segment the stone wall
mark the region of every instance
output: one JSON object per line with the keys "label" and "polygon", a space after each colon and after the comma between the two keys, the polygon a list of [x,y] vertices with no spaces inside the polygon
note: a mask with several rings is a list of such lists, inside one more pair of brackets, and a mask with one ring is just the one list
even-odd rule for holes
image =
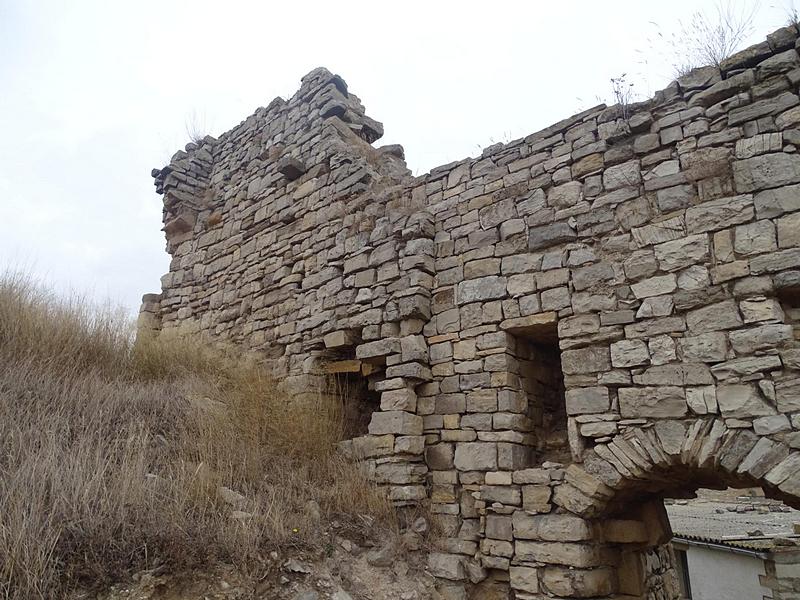
{"label": "stone wall", "polygon": [[330,374],[353,373],[381,395],[366,435],[344,444],[400,504],[428,500],[445,532],[429,562],[446,597],[459,598],[488,575],[507,577],[518,599],[564,597],[675,598],[678,593],[667,542],[671,535],[660,498],[688,493],[701,486],[762,486],[767,494],[798,505],[800,492],[800,111],[797,30],[787,27],[715,67],[697,69],[644,102],[627,106],[597,106],[520,140],[487,148],[481,156],[439,167],[419,178],[409,177],[400,147],[373,148],[382,131],[339,77],[319,68],[308,75],[291,101],[276,100],[218,139],[208,138],[175,155],[170,165],[153,173],[163,198],[167,247],[173,258],[160,295],[145,296],[141,327],[206,334],[258,350],[295,393],[319,391]]}

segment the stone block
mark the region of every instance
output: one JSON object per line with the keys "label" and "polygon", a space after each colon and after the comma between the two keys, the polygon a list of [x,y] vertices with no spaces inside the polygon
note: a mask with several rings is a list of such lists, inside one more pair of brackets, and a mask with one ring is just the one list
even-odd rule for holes
{"label": "stone block", "polygon": [[782,308],[779,302],[773,298],[762,298],[744,299],[738,304],[745,323],[748,324],[767,321],[782,322],[785,316]]}
{"label": "stone block", "polygon": [[424,336],[418,335],[411,335],[400,338],[401,353],[402,361],[407,362],[417,361],[418,362],[427,363],[429,358],[428,353],[428,348]]}
{"label": "stone block", "polygon": [[553,567],[546,567],[542,576],[542,586],[551,593],[559,597],[577,598],[604,597],[616,591],[614,571],[610,568],[580,569]]}
{"label": "stone block", "polygon": [[684,388],[673,386],[656,387],[622,388],[618,389],[620,412],[623,418],[661,418],[684,417],[688,410]]}
{"label": "stone block", "polygon": [[370,458],[388,455],[393,453],[395,436],[393,435],[369,435],[355,438],[350,441],[353,454],[357,457],[364,458]]}
{"label": "stone block", "polygon": [[718,362],[726,360],[728,349],[728,343],[726,334],[721,332],[713,332],[695,336],[688,336],[679,340],[679,347],[684,360],[691,362]]}
{"label": "stone block", "polygon": [[489,276],[476,279],[463,281],[458,284],[456,297],[456,301],[458,305],[503,298],[507,296],[507,278],[499,276]]}
{"label": "stone block", "polygon": [[800,182],[800,154],[771,153],[752,157],[748,159],[735,161],[733,164],[734,182],[739,193],[754,192]]}
{"label": "stone block", "polygon": [[528,246],[529,250],[538,250],[571,241],[576,239],[577,235],[573,227],[565,222],[559,222],[548,225],[535,227],[531,227],[529,231]]}
{"label": "stone block", "polygon": [[753,420],[753,429],[756,434],[762,436],[768,436],[785,431],[791,430],[791,424],[788,418],[785,414],[779,414],[777,415],[773,415],[760,417]]}
{"label": "stone block", "polygon": [[693,185],[687,184],[658,189],[656,192],[656,202],[660,210],[664,213],[675,211],[687,207],[692,204],[697,197],[697,193]]}
{"label": "stone block", "polygon": [[775,389],[777,405],[778,410],[786,413],[800,411],[800,378],[791,376],[776,383]]}
{"label": "stone block", "polygon": [[789,249],[760,255],[750,259],[750,272],[754,275],[759,275],[765,273],[771,273],[800,267],[800,248]]}
{"label": "stone block", "polygon": [[522,492],[523,510],[531,512],[549,512],[551,507],[550,503],[552,492],[552,488],[548,485],[542,483],[537,485],[523,485]]}
{"label": "stone block", "polygon": [[763,477],[766,473],[776,466],[789,455],[789,447],[779,442],[774,442],[767,438],[760,438],[750,452],[742,461],[737,470],[737,473],[744,474],[748,474],[755,478]]}
{"label": "stone block", "polygon": [[416,411],[417,401],[417,395],[412,389],[407,388],[388,390],[381,393],[381,411],[406,411],[412,413]]}
{"label": "stone block", "polygon": [[457,469],[461,471],[490,471],[497,470],[498,465],[497,456],[497,444],[488,442],[465,442],[456,444],[454,459],[454,464]]}
{"label": "stone block", "polygon": [[686,212],[686,225],[689,233],[698,233],[715,231],[749,221],[754,217],[753,196],[748,194],[713,200],[688,208]]}
{"label": "stone block", "polygon": [[747,377],[756,374],[775,370],[781,368],[781,362],[779,357],[772,355],[764,356],[747,356],[731,360],[711,366],[711,370],[715,378],[719,380],[734,379],[740,377]]}
{"label": "stone block", "polygon": [[458,555],[433,552],[428,555],[428,568],[431,574],[435,577],[456,581],[466,580],[466,574],[464,566],[464,558]]}
{"label": "stone block", "polygon": [[611,362],[614,367],[621,368],[644,365],[650,363],[650,357],[646,343],[641,340],[622,340],[611,344],[610,348],[611,356]]}
{"label": "stone block", "polygon": [[582,568],[601,566],[604,561],[603,554],[598,546],[588,544],[518,540],[515,543],[515,556],[518,560],[530,562],[539,562],[564,565],[573,567]]}
{"label": "stone block", "polygon": [[519,487],[513,486],[499,486],[483,485],[481,488],[481,500],[487,503],[499,503],[508,506],[517,506],[521,505],[521,491]]}
{"label": "stone block", "polygon": [[448,443],[440,443],[429,446],[425,448],[425,461],[428,467],[434,471],[440,471],[452,469],[454,465],[454,452],[453,445]]}
{"label": "stone block", "polygon": [[512,519],[510,516],[500,515],[490,515],[492,514],[486,516],[486,523],[485,532],[487,537],[494,539],[513,541],[513,536]]}
{"label": "stone block", "polygon": [[753,384],[718,385],[717,392],[717,401],[722,415],[727,418],[741,418],[762,416],[775,414],[775,409],[764,400],[757,386]]}
{"label": "stone block", "polygon": [[577,181],[573,181],[557,186],[553,187],[548,191],[547,198],[548,204],[557,208],[567,208],[575,205],[583,199],[583,184]]}
{"label": "stone block", "polygon": [[518,566],[511,566],[509,569],[509,577],[511,588],[518,591],[533,594],[539,593],[538,576],[538,569],[530,567]]}
{"label": "stone block", "polygon": [[658,296],[671,293],[677,289],[677,280],[675,274],[667,274],[669,275],[657,276],[632,284],[631,289],[637,299],[646,298],[652,296]]}
{"label": "stone block", "polygon": [[549,541],[572,542],[586,541],[592,539],[592,529],[588,521],[572,515],[555,514],[537,515],[531,515],[521,511],[516,511],[513,516],[513,526],[515,536],[522,539]]}
{"label": "stone block", "polygon": [[729,336],[733,350],[738,354],[751,354],[757,351],[762,350],[770,349],[783,346],[793,338],[792,329],[792,325],[782,324],[768,324],[757,327],[731,332]]}
{"label": "stone block", "polygon": [[635,241],[640,248],[650,245],[678,239],[684,236],[686,232],[686,226],[683,216],[677,216],[641,227],[633,227],[632,232]]}
{"label": "stone block", "polygon": [[609,348],[604,346],[595,346],[583,348],[563,351],[561,354],[562,369],[565,375],[571,375],[600,372],[610,370],[611,365]]}
{"label": "stone block", "polygon": [[771,221],[767,220],[763,220],[736,227],[734,231],[734,249],[738,254],[745,255],[752,255],[777,250],[777,244],[775,227]]}
{"label": "stone block", "polygon": [[348,330],[339,330],[327,334],[322,338],[326,348],[334,348],[354,346],[359,341],[355,332]]}
{"label": "stone block", "polygon": [[402,411],[389,411],[387,412],[373,412],[371,420],[368,429],[371,435],[395,434],[402,435],[422,435],[423,431],[423,424],[422,417],[417,415]]}
{"label": "stone block", "polygon": [[356,358],[361,360],[372,361],[383,359],[391,354],[395,354],[400,352],[400,341],[396,338],[385,338],[364,343],[356,347]]}
{"label": "stone block", "polygon": [[781,216],[786,213],[800,211],[800,185],[792,185],[774,189],[770,189],[757,193],[754,198],[754,203],[757,219],[769,219]]}
{"label": "stone block", "polygon": [[479,210],[479,218],[481,226],[485,229],[493,228],[508,220],[515,218],[517,214],[513,197],[501,200]]}
{"label": "stone block", "polygon": [[571,415],[600,413],[608,411],[610,407],[610,402],[608,388],[599,386],[599,387],[576,388],[567,390],[565,394],[567,415]]}
{"label": "stone block", "polygon": [[641,182],[641,174],[640,165],[638,160],[634,160],[607,168],[603,173],[603,183],[606,191],[611,191],[625,187],[636,186]]}
{"label": "stone block", "polygon": [[665,271],[673,271],[706,261],[709,255],[709,242],[707,234],[698,234],[659,244],[654,247],[656,258],[661,269]]}
{"label": "stone block", "polygon": [[732,300],[728,300],[707,306],[689,311],[686,316],[687,325],[690,331],[694,334],[715,331],[731,329],[742,326],[743,322],[738,310],[736,302]]}
{"label": "stone block", "polygon": [[783,217],[777,220],[777,228],[778,246],[781,248],[787,248],[800,247],[800,212]]}

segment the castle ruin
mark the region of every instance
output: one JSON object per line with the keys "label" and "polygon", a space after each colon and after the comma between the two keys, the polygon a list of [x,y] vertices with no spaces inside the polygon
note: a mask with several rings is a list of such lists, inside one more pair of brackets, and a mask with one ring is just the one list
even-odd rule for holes
{"label": "castle ruin", "polygon": [[[800,507],[800,57],[797,28],[787,26],[715,67],[697,69],[640,104],[593,108],[514,142],[486,147],[481,156],[438,167],[421,177],[411,177],[400,146],[373,147],[383,133],[341,77],[319,68],[308,74],[291,100],[277,99],[219,137],[191,143],[153,176],[164,201],[164,227],[171,263],[160,294],[145,295],[139,326],[157,331],[201,333],[259,352],[294,394],[318,393],[333,376],[345,380],[361,402],[345,450],[366,463],[371,475],[397,504],[429,503],[445,531],[429,563],[445,598],[461,598],[488,578],[507,582],[518,600],[561,598],[673,599],[677,597],[663,497],[685,497],[701,487],[761,486],[767,495]],[[775,579],[773,599],[798,598],[800,573],[790,590]]]}

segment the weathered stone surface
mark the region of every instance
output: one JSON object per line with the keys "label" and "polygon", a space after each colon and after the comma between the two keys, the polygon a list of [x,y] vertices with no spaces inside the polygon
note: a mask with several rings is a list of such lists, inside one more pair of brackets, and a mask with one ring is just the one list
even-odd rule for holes
{"label": "weathered stone surface", "polygon": [[800,210],[800,185],[792,185],[774,189],[770,189],[757,193],[754,197],[754,203],[756,214],[758,219],[766,219],[778,217],[786,213]]}
{"label": "weathered stone surface", "polygon": [[581,388],[571,389],[566,392],[566,405],[568,415],[606,412],[610,406],[609,394],[607,387],[592,387],[588,388]]}
{"label": "weathered stone surface", "polygon": [[528,242],[528,248],[533,251],[556,245],[576,239],[577,235],[574,229],[567,222],[561,222],[550,225],[530,228]]}
{"label": "weathered stone surface", "polygon": [[602,562],[601,552],[594,546],[584,544],[570,543],[523,541],[515,542],[515,555],[519,560],[534,562],[543,562],[581,567],[599,566]]}
{"label": "weathered stone surface", "polygon": [[456,299],[458,305],[480,301],[502,298],[506,295],[507,281],[506,277],[494,276],[488,276],[475,279],[464,281],[458,284]]}
{"label": "weathered stone surface", "polygon": [[444,443],[441,443],[429,446],[425,449],[425,455],[426,463],[431,470],[446,470],[454,468],[454,450],[452,444]]}
{"label": "weathered stone surface", "polygon": [[788,456],[789,452],[788,447],[783,444],[774,442],[766,438],[760,438],[750,452],[744,459],[739,466],[736,472],[749,474],[753,477],[758,478],[762,477],[770,470],[776,466]]}
{"label": "weathered stone surface", "polygon": [[754,323],[770,321],[775,322],[782,322],[785,317],[784,312],[779,302],[773,298],[768,298],[759,297],[741,301],[739,306],[745,323],[749,324]]}
{"label": "weathered stone surface", "polygon": [[373,413],[369,426],[369,433],[372,435],[395,434],[404,435],[421,435],[423,431],[422,417],[417,415],[402,411],[388,411],[386,412],[377,412]]}
{"label": "weathered stone surface", "polygon": [[735,328],[743,325],[743,321],[739,313],[736,302],[731,300],[722,302],[687,312],[687,325],[690,331],[696,334],[708,332]]}
{"label": "weathered stone surface", "polygon": [[672,386],[658,387],[622,388],[618,390],[621,415],[626,418],[651,417],[658,418],[681,417],[685,415],[688,409],[683,388]]}
{"label": "weathered stone surface", "polygon": [[579,349],[563,351],[561,355],[562,369],[564,373],[568,375],[604,371],[608,370],[611,366],[609,349],[606,347],[588,347]]}
{"label": "weathered stone surface", "polygon": [[677,289],[677,280],[674,274],[653,277],[634,284],[630,287],[637,298],[646,298],[652,296],[658,296],[671,293]]}
{"label": "weathered stone surface", "polygon": [[782,412],[792,412],[800,410],[800,377],[795,373],[791,373],[787,378],[776,383],[775,387],[776,393],[777,409]]}
{"label": "weathered stone surface", "polygon": [[749,255],[773,251],[777,249],[777,245],[775,227],[771,221],[765,220],[736,227],[734,231],[734,249],[738,254]]}
{"label": "weathered stone surface", "polygon": [[796,155],[780,153],[773,153],[756,156],[748,159],[734,162],[733,167],[734,179],[737,191],[743,193],[765,190],[799,182],[800,178],[800,156]]}
{"label": "weathered stone surface", "polygon": [[700,234],[686,237],[681,239],[663,243],[655,246],[655,255],[661,269],[665,271],[672,271],[690,266],[690,265],[703,262],[708,258],[709,252],[709,244],[708,235]]}
{"label": "weathered stone surface", "polygon": [[542,584],[550,592],[560,597],[575,597],[580,598],[605,596],[615,591],[615,585],[613,571],[609,568],[587,569],[569,569],[553,567],[547,567],[542,577]]}
{"label": "weathered stone surface", "polygon": [[497,445],[493,443],[483,442],[468,442],[466,443],[457,443],[454,458],[454,463],[456,468],[462,471],[487,471],[496,470],[498,465],[497,458]]}
{"label": "weathered stone surface", "polygon": [[738,418],[750,416],[772,415],[776,410],[763,399],[756,385],[752,384],[735,384],[733,385],[720,385],[717,389],[717,401],[722,415],[731,418]]}
{"label": "weathered stone surface", "polygon": [[459,581],[465,579],[465,570],[462,556],[457,555],[432,552],[428,558],[428,568],[433,576],[445,579]]}
{"label": "weathered stone surface", "polygon": [[730,333],[730,340],[734,351],[738,354],[750,354],[757,351],[781,346],[792,339],[792,329],[791,325],[778,324],[769,324],[762,326],[736,331]]}
{"label": "weathered stone surface", "polygon": [[572,207],[583,199],[583,185],[579,182],[569,182],[562,185],[551,188],[547,195],[547,200],[550,205],[560,208]]}
{"label": "weathered stone surface", "polygon": [[649,363],[650,357],[647,346],[642,340],[622,340],[611,344],[610,348],[611,354],[611,362],[614,367],[628,367],[644,365]]}
{"label": "weathered stone surface", "polygon": [[[689,233],[709,232],[719,230],[734,225],[749,221],[754,216],[753,198],[750,194],[737,196],[708,201],[689,208],[686,212],[686,225]],[[800,165],[798,167],[800,173]]]}
{"label": "weathered stone surface", "polygon": [[538,569],[529,567],[517,566],[511,566],[509,569],[509,574],[511,585],[513,589],[529,593],[534,594],[539,592],[538,575]]}

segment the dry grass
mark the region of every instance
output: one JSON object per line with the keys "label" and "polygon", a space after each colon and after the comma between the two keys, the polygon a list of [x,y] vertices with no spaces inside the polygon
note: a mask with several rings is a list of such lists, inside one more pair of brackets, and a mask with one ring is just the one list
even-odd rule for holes
{"label": "dry grass", "polygon": [[[672,69],[671,75],[678,79],[697,68],[707,66],[717,66],[738,51],[754,31],[754,21],[760,8],[760,2],[749,0],[717,0],[711,10],[698,10],[691,14],[688,20],[679,20],[675,31],[663,31],[658,23],[653,22],[655,37],[649,40],[650,52],[662,55]],[[787,19],[792,19],[792,12],[787,11]]]}
{"label": "dry grass", "polygon": [[[334,452],[342,430],[341,405],[322,396],[299,407],[290,407],[269,376],[247,357],[180,340],[144,339],[133,345],[130,324],[112,311],[88,309],[83,301],[58,299],[21,277],[0,276],[0,575],[0,597],[16,600],[64,598],[74,586],[104,583],[159,564],[176,569],[199,567],[223,560],[244,568],[256,566],[267,551],[285,544],[314,545],[320,534],[306,506],[311,499],[318,504],[323,517],[369,514],[391,524],[392,509],[359,470]],[[242,498],[226,499],[222,486],[237,491]]]}

